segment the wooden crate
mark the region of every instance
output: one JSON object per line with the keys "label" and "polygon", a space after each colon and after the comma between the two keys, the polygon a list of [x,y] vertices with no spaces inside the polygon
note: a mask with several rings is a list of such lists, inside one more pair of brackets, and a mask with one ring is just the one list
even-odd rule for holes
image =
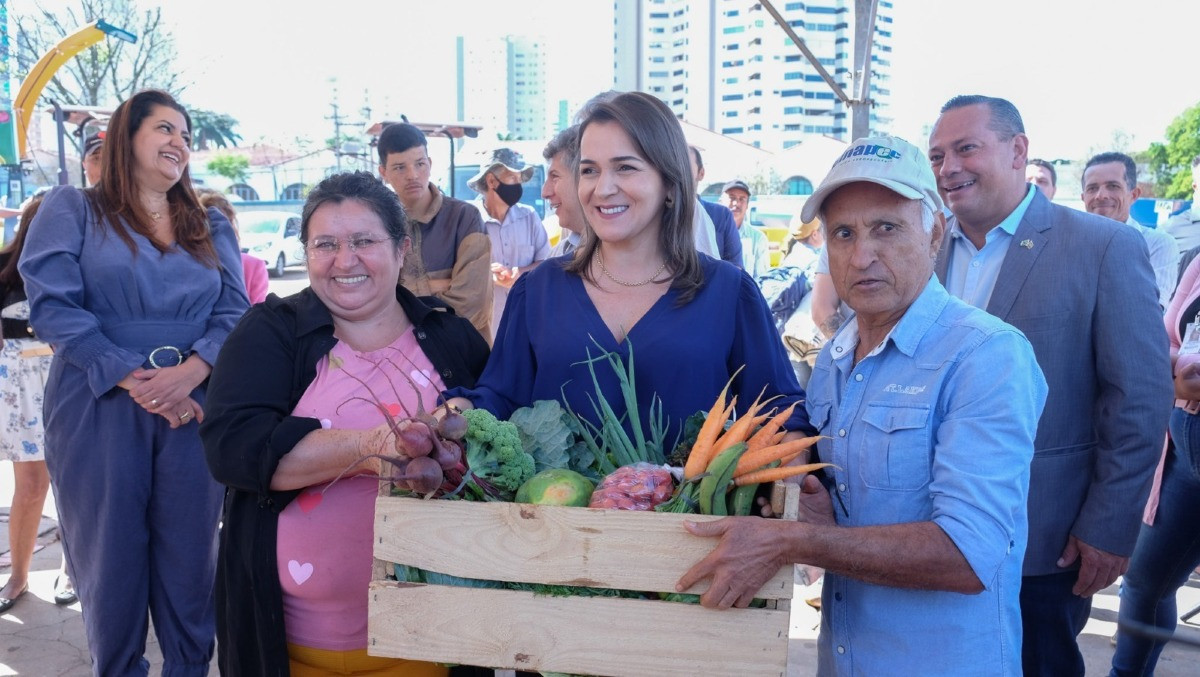
{"label": "wooden crate", "polygon": [[[393,562],[468,578],[671,593],[680,575],[714,548],[717,540],[691,536],[682,527],[683,520],[709,520],[715,517],[497,503],[483,503],[379,497],[375,516],[375,580],[371,583],[368,652],[374,655],[524,670],[564,672],[591,675],[785,675],[787,666],[793,567],[783,567],[759,592],[769,608],[711,610],[695,605],[663,601],[601,597],[550,597],[519,591],[401,583],[386,578]],[[794,518],[799,488],[792,484],[784,516]],[[687,592],[701,593],[708,582]]]}

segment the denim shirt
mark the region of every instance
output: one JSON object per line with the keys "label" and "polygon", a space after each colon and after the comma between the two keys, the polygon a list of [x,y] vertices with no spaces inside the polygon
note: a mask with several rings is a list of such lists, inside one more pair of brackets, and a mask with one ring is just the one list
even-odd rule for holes
{"label": "denim shirt", "polygon": [[1029,342],[1013,327],[952,297],[933,276],[883,343],[855,366],[852,358],[858,341],[857,322],[850,322],[823,348],[811,376],[807,405],[811,421],[827,438],[818,441],[819,459],[836,464],[831,470],[835,517],[841,527],[859,527],[933,521],[951,538],[985,588],[980,594],[905,589],[865,583],[847,576],[828,573],[824,585],[819,655],[819,675],[884,674],[1018,675],[1021,668],[1021,623],[1019,607],[1022,562],[1027,540],[1027,493],[1036,427],[1048,389]]}

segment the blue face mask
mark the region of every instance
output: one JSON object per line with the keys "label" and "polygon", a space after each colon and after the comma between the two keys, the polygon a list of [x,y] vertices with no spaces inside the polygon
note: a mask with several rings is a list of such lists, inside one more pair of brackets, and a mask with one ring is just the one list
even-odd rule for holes
{"label": "blue face mask", "polygon": [[523,186],[520,184],[512,184],[498,183],[494,189],[498,197],[507,205],[511,207],[521,200],[523,192]]}

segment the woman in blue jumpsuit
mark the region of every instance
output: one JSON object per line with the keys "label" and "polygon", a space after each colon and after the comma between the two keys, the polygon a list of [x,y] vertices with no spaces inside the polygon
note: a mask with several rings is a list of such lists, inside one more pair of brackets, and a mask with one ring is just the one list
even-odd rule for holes
{"label": "woman in blue jumpsuit", "polygon": [[86,191],[63,185],[50,191],[30,229],[18,269],[26,281],[33,327],[55,350],[45,398],[47,461],[64,530],[64,549],[81,604],[95,675],[146,675],[149,667],[143,655],[149,618],[153,621],[164,659],[163,675],[207,675],[214,646],[214,583],[217,528],[222,491],[208,472],[195,422],[203,418],[204,385],[226,336],[248,306],[237,247],[230,224],[218,211],[201,209],[187,171],[191,126],[187,112],[166,93],[151,90],[138,93],[117,108],[109,124],[102,160],[104,175],[99,185]]}

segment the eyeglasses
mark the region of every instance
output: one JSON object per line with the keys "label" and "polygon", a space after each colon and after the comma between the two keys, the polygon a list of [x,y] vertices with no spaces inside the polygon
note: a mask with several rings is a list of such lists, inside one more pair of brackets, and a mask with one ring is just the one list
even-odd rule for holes
{"label": "eyeglasses", "polygon": [[307,243],[305,248],[308,259],[322,259],[334,257],[338,254],[343,240],[351,251],[360,255],[365,255],[377,249],[378,245],[391,240],[391,238],[381,238],[375,235],[361,234],[350,235],[346,240],[330,237],[318,237]]}

